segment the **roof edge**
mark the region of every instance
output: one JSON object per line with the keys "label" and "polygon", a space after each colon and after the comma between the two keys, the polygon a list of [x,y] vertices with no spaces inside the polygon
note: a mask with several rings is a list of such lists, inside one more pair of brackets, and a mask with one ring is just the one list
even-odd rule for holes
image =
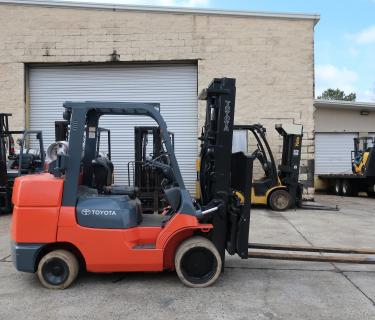
{"label": "roof edge", "polygon": [[187,13],[201,15],[218,15],[260,17],[269,18],[292,19],[299,19],[314,20],[316,24],[320,19],[320,14],[311,13],[313,14],[305,13],[287,13],[277,12],[255,11],[222,10],[217,9],[199,8],[177,7],[142,5],[136,5],[87,2],[43,0],[0,0],[0,4],[21,5],[36,5],[50,7],[65,7],[110,10],[117,11],[115,10],[142,11],[170,13]]}
{"label": "roof edge", "polygon": [[355,110],[374,110],[375,108],[375,102],[359,102],[351,101],[331,100],[327,100],[315,99],[314,102],[314,107],[320,109],[318,108],[327,109],[336,109]]}

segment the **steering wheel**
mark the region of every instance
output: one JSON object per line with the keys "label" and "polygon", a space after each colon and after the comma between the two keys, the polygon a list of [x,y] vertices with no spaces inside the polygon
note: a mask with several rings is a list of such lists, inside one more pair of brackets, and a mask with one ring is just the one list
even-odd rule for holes
{"label": "steering wheel", "polygon": [[143,166],[146,167],[152,167],[160,170],[168,181],[174,182],[173,181],[175,180],[173,171],[172,167],[168,164],[162,162],[160,158],[163,156],[165,156],[165,154],[163,154],[153,159],[146,160]]}

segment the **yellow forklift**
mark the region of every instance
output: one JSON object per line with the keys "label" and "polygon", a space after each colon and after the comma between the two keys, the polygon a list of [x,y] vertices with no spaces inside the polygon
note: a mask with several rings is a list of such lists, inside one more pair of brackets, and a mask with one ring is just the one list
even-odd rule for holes
{"label": "yellow forklift", "polygon": [[352,170],[353,174],[365,174],[368,163],[369,157],[374,145],[374,138],[369,136],[364,137],[354,138],[354,149],[351,154],[352,164]]}
{"label": "yellow forklift", "polygon": [[257,146],[255,150],[252,154],[254,158],[258,160],[263,171],[263,176],[259,179],[254,179],[251,194],[251,204],[266,205],[275,211],[282,211],[302,205],[302,185],[298,182],[299,178],[299,172],[303,131],[302,125],[290,124],[279,124],[275,125],[276,131],[281,135],[283,139],[281,164],[277,167],[275,159],[266,136],[266,128],[259,124],[252,125],[234,125],[233,151],[241,151],[248,152],[251,137],[254,137]]}

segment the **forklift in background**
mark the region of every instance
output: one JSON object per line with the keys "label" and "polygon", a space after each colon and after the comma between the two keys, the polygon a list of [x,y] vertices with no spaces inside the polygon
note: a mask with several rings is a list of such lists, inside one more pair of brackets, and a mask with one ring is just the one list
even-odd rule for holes
{"label": "forklift in background", "polygon": [[[9,118],[13,115],[10,113],[0,113],[0,213],[8,213],[12,211],[12,196],[13,186],[15,178],[23,175],[44,171],[44,163],[45,157],[43,143],[42,132],[34,130],[15,131],[9,130]],[[30,148],[31,139],[35,136],[38,141],[39,149]],[[16,140],[20,150],[15,150],[14,136],[21,136]]]}
{"label": "forklift in background", "polygon": [[[155,126],[143,126],[134,128],[134,161],[128,162],[128,184],[129,186],[133,185],[138,191],[138,196],[142,203],[143,208],[143,212],[156,213],[161,211],[166,205],[163,192],[161,185],[163,178],[163,173],[159,169],[149,165],[148,159],[164,162],[168,166],[168,157],[165,153],[160,128]],[[172,132],[168,132],[173,149],[174,147],[174,135]]]}
{"label": "forklift in background", "polygon": [[365,174],[368,166],[369,164],[368,162],[370,154],[374,146],[374,138],[369,136],[365,136],[367,137],[362,137],[354,138],[354,149],[351,153],[352,169],[353,174]]}
{"label": "forklift in background", "polygon": [[[52,160],[54,160],[57,158],[57,154],[59,150],[63,153],[67,151],[69,138],[69,122],[65,120],[56,120],[55,123],[55,142],[50,145],[47,152],[47,156]],[[98,132],[97,133],[98,135],[96,147],[96,157],[103,156],[101,157],[106,157],[111,161],[111,133],[110,129],[99,127],[97,128]],[[102,137],[105,133],[107,136],[105,145],[107,146],[106,153],[102,151],[103,146],[101,142],[103,138]],[[64,147],[61,147],[63,143]]]}
{"label": "forklift in background", "polygon": [[251,193],[251,204],[268,205],[272,210],[281,211],[301,206],[303,186],[299,182],[299,174],[303,129],[302,125],[290,124],[279,124],[275,125],[275,129],[283,138],[281,163],[277,169],[276,161],[273,154],[266,137],[266,128],[259,124],[252,125],[235,125],[233,147],[247,152],[249,147],[249,141],[253,135],[258,148],[252,154],[259,162],[263,171],[263,178],[253,181]]}

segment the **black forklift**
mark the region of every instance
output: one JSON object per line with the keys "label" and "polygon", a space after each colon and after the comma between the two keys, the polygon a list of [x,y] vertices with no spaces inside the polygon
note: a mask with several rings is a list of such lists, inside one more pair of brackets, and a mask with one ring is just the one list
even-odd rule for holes
{"label": "black forklift", "polygon": [[[13,186],[15,178],[25,174],[29,174],[43,171],[44,169],[45,156],[43,142],[42,132],[38,130],[29,130],[17,131],[9,129],[9,118],[13,115],[10,113],[0,113],[0,213],[8,213],[12,211],[12,196]],[[30,148],[32,141],[35,145],[34,137],[36,137],[38,148]],[[17,151],[15,147],[14,136],[20,136],[16,142],[19,147]]]}
{"label": "black forklift", "polygon": [[[128,187],[132,186],[138,190],[138,194],[143,206],[143,212],[148,213],[152,213],[161,212],[167,204],[165,200],[161,183],[163,179],[163,173],[157,168],[151,166],[149,160],[156,160],[164,163],[168,165],[168,158],[165,152],[165,147],[163,144],[160,128],[155,126],[138,126],[134,128],[134,161],[128,162]],[[172,132],[168,131],[172,148],[174,148],[174,135]]]}
{"label": "black forklift", "polygon": [[299,182],[299,173],[301,154],[301,148],[303,132],[302,125],[290,124],[279,124],[275,125],[275,129],[283,139],[281,164],[277,167],[275,158],[266,137],[266,128],[260,124],[252,125],[235,125],[233,147],[248,152],[249,145],[251,137],[254,137],[257,146],[255,150],[252,154],[256,160],[258,160],[263,171],[263,177],[253,181],[253,185],[251,193],[251,204],[268,205],[272,210],[281,211],[301,206],[303,186]]}

